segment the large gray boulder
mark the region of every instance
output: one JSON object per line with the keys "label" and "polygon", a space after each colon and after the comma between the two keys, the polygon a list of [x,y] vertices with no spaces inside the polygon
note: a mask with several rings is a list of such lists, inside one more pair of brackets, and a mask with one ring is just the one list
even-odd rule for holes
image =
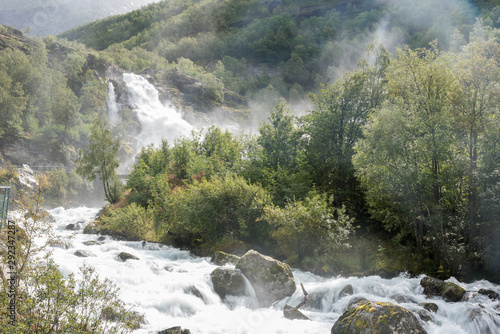
{"label": "large gray boulder", "polygon": [[250,282],[254,289],[258,300],[261,307],[269,307],[275,302],[292,295],[296,291],[296,286],[291,268],[286,264],[279,261],[268,256],[263,255],[254,250],[250,250],[240,258],[236,264],[236,268],[240,270]]}
{"label": "large gray boulder", "polygon": [[426,332],[415,315],[406,309],[391,303],[385,302],[378,302],[362,301],[358,303],[350,306],[335,323],[331,330],[331,334],[389,334],[399,333],[412,334],[426,334]]}
{"label": "large gray boulder", "polygon": [[466,292],[466,290],[456,284],[449,282],[445,282],[441,280],[435,278],[429,277],[425,277],[421,280],[420,284],[424,289],[424,293],[428,296],[441,296],[445,301],[452,302],[456,302],[460,301]]}
{"label": "large gray boulder", "polygon": [[242,273],[235,269],[224,267],[214,269],[210,275],[214,287],[214,291],[223,299],[228,295],[232,295],[237,296],[245,295],[245,279]]}

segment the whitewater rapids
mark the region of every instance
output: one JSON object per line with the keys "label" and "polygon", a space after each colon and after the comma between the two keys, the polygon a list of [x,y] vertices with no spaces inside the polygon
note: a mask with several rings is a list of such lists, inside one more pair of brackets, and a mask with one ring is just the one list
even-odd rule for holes
{"label": "whitewater rapids", "polygon": [[[258,308],[254,297],[233,297],[223,302],[213,290],[209,275],[216,267],[206,258],[192,256],[189,252],[164,245],[150,243],[117,241],[106,236],[101,245],[87,246],[82,242],[99,239],[97,235],[85,235],[80,231],[97,215],[98,209],[82,207],[74,209],[57,208],[50,211],[56,220],[55,227],[57,234],[68,237],[75,232],[65,230],[68,224],[77,224],[81,228],[71,240],[71,247],[67,249],[53,247],[53,256],[64,276],[74,272],[85,263],[95,268],[101,279],[108,277],[119,286],[122,300],[135,306],[134,310],[145,314],[146,324],[134,334],[155,333],[160,330],[176,326],[191,330],[193,334],[265,333],[274,334],[297,333],[330,333],[332,326],[343,312],[352,297],[363,297],[369,300],[397,303],[389,297],[398,294],[406,297],[413,302],[398,304],[412,311],[423,309],[416,304],[423,302],[433,302],[439,306],[438,313],[431,313],[433,322],[422,322],[428,334],[473,334],[498,333],[500,329],[499,301],[493,301],[484,296],[473,292],[483,288],[499,291],[499,287],[487,281],[482,281],[466,284],[450,279],[465,288],[472,297],[466,302],[448,303],[438,298],[430,300],[425,297],[419,283],[422,277],[408,278],[403,275],[392,279],[383,279],[377,276],[357,278],[353,277],[322,278],[307,272],[293,270],[297,285],[303,283],[310,295],[319,293],[322,297],[320,309],[305,308],[302,312],[313,321],[284,319],[282,310],[285,304],[297,305],[304,297],[299,286],[294,295],[279,302],[270,308]],[[354,295],[338,298],[338,293],[347,283],[354,287]],[[141,260],[117,261],[117,255],[122,252],[132,253]],[[84,250],[93,253],[93,257],[81,258],[74,255],[77,250]]]}

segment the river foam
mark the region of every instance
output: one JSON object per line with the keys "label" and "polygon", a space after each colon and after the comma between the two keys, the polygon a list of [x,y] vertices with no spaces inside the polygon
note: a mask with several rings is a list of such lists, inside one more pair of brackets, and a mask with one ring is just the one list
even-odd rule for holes
{"label": "river foam", "polygon": [[[307,272],[293,270],[297,285],[302,282],[311,296],[317,296],[317,308],[304,308],[303,312],[313,321],[284,319],[282,310],[285,304],[297,305],[303,297],[300,286],[294,295],[279,302],[270,308],[257,308],[255,296],[250,293],[245,297],[232,297],[223,302],[214,291],[210,279],[210,274],[216,267],[206,258],[192,256],[189,252],[164,245],[139,242],[116,241],[106,236],[101,245],[85,246],[83,242],[98,239],[97,235],[84,235],[80,230],[72,239],[70,249],[53,248],[53,256],[64,275],[77,271],[84,262],[94,267],[102,278],[107,277],[114,281],[121,290],[121,298],[146,315],[146,324],[136,334],[155,333],[160,330],[176,326],[189,329],[194,333],[212,334],[255,333],[283,334],[288,333],[330,333],[331,328],[353,297],[362,297],[372,301],[389,301],[398,305],[391,297],[395,295],[403,296],[406,300],[398,304],[414,312],[423,309],[417,303],[432,302],[439,306],[438,313],[430,313],[432,320],[422,324],[429,334],[453,333],[468,334],[498,333],[500,329],[499,303],[476,293],[481,288],[499,290],[499,286],[485,280],[467,284],[450,279],[468,290],[470,299],[466,302],[448,303],[438,298],[430,300],[425,297],[419,283],[422,277],[410,278],[403,275],[390,279],[384,279],[377,276],[322,278]],[[49,211],[56,219],[57,234],[68,237],[75,232],[65,230],[67,224],[76,224],[83,227],[97,214],[98,209],[81,207],[74,209],[59,208]],[[126,252],[138,256],[140,260],[119,261],[117,257],[120,252]],[[354,295],[339,298],[339,291],[349,283],[353,286]],[[81,258],[74,255],[76,250],[85,250],[93,253],[93,257]]]}

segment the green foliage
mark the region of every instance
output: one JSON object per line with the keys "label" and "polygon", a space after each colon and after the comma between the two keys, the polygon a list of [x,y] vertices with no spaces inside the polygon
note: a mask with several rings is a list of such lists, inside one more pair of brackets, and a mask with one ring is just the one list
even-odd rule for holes
{"label": "green foliage", "polygon": [[61,239],[54,234],[48,214],[42,207],[43,201],[41,195],[45,182],[40,182],[41,186],[34,189],[21,188],[17,198],[17,204],[21,214],[14,224],[0,230],[0,237],[3,245],[12,245],[12,233],[7,232],[15,230],[15,252],[0,251],[0,264],[15,273],[17,323],[14,327],[9,322],[11,317],[6,317],[10,300],[10,277],[4,276],[4,271],[0,271],[0,324],[3,333],[87,333],[91,332],[114,333],[130,333],[140,327],[144,317],[128,308],[126,304],[119,299],[118,288],[108,279],[101,280],[92,268],[87,266],[80,267],[79,277],[72,274],[66,279],[59,272],[50,255],[49,246],[54,246],[62,243]]}
{"label": "green foliage", "polygon": [[287,204],[284,208],[274,207],[266,207],[264,217],[273,228],[272,235],[277,241],[279,246],[292,258],[296,254],[301,262],[306,257],[316,257],[321,256],[343,245],[352,231],[352,220],[345,214],[345,208],[333,209],[329,205],[327,196],[312,192],[302,201],[294,202]]}
{"label": "green foliage", "polygon": [[248,184],[243,178],[232,175],[224,177],[215,177],[210,181],[204,180],[194,183],[187,187],[175,189],[158,209],[166,213],[166,219],[162,222],[170,227],[169,232],[180,239],[192,236],[200,237],[204,242],[215,243],[226,238],[247,241],[262,245],[268,241],[269,235],[268,223],[262,219],[265,206],[270,204],[270,198],[264,189],[256,185]]}
{"label": "green foliage", "polygon": [[150,233],[153,231],[152,217],[150,212],[135,203],[130,204],[130,205],[120,208],[108,211],[107,214],[100,217],[101,233],[104,230],[111,235],[125,237],[130,240],[152,240]]}
{"label": "green foliage", "polygon": [[105,197],[108,202],[113,203],[118,201],[122,192],[121,181],[117,178],[116,169],[119,164],[117,157],[120,145],[119,139],[114,139],[106,121],[99,117],[93,122],[88,148],[80,151],[79,155],[77,173],[88,180],[93,181],[98,177],[103,183]]}

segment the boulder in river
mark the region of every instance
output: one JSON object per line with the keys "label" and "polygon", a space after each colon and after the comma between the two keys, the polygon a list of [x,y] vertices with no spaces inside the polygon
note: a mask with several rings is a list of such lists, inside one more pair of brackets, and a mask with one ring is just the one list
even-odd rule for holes
{"label": "boulder in river", "polygon": [[298,309],[287,304],[287,306],[286,304],[283,311],[284,313],[284,317],[290,320],[311,320],[300,311]]}
{"label": "boulder in river", "polygon": [[102,242],[94,241],[95,240],[91,240],[89,241],[85,241],[81,244],[83,244],[87,246],[102,245]]}
{"label": "boulder in river", "polygon": [[190,330],[186,329],[182,330],[183,329],[179,326],[175,327],[174,327],[162,330],[157,333],[158,334],[191,334]]}
{"label": "boulder in river", "polygon": [[74,254],[75,256],[82,257],[94,257],[96,256],[92,253],[88,251],[82,250],[77,250]]}
{"label": "boulder in river", "polygon": [[240,258],[236,264],[236,268],[240,270],[250,282],[254,289],[258,300],[261,307],[269,307],[275,302],[292,295],[295,291],[296,287],[292,271],[288,265],[270,257],[261,254],[254,250],[250,250]]}
{"label": "boulder in river", "polygon": [[493,300],[499,299],[499,294],[496,292],[490,289],[479,289],[478,293],[484,295],[489,296],[487,297]]}
{"label": "boulder in river", "polygon": [[125,252],[121,252],[118,256],[118,258],[119,260],[124,262],[128,260],[138,260],[140,259],[136,256]]}
{"label": "boulder in river", "polygon": [[223,299],[228,295],[232,295],[237,296],[245,295],[245,279],[242,273],[235,269],[224,267],[214,269],[210,275],[214,287],[214,291]]}
{"label": "boulder in river", "polygon": [[340,290],[338,295],[339,299],[349,295],[353,295],[354,294],[353,287],[351,284],[348,284],[345,286]]}
{"label": "boulder in river", "polygon": [[417,334],[422,334],[427,333],[415,315],[406,309],[391,303],[385,302],[378,302],[362,301],[358,303],[350,306],[339,318],[331,329],[331,334],[349,334],[353,333],[360,334],[390,334],[394,333]]}
{"label": "boulder in river", "polygon": [[221,251],[217,251],[214,255],[211,260],[214,264],[221,266],[228,264],[236,264],[240,257],[237,256],[232,254],[226,253]]}
{"label": "boulder in river", "polygon": [[421,280],[420,284],[424,289],[424,293],[428,296],[441,296],[445,301],[452,302],[456,302],[460,301],[466,292],[466,290],[458,285],[450,282],[445,282],[441,280],[435,278],[429,277],[425,277]]}
{"label": "boulder in river", "polygon": [[418,305],[423,307],[427,311],[436,313],[437,312],[439,308],[437,304],[433,303],[419,303]]}

